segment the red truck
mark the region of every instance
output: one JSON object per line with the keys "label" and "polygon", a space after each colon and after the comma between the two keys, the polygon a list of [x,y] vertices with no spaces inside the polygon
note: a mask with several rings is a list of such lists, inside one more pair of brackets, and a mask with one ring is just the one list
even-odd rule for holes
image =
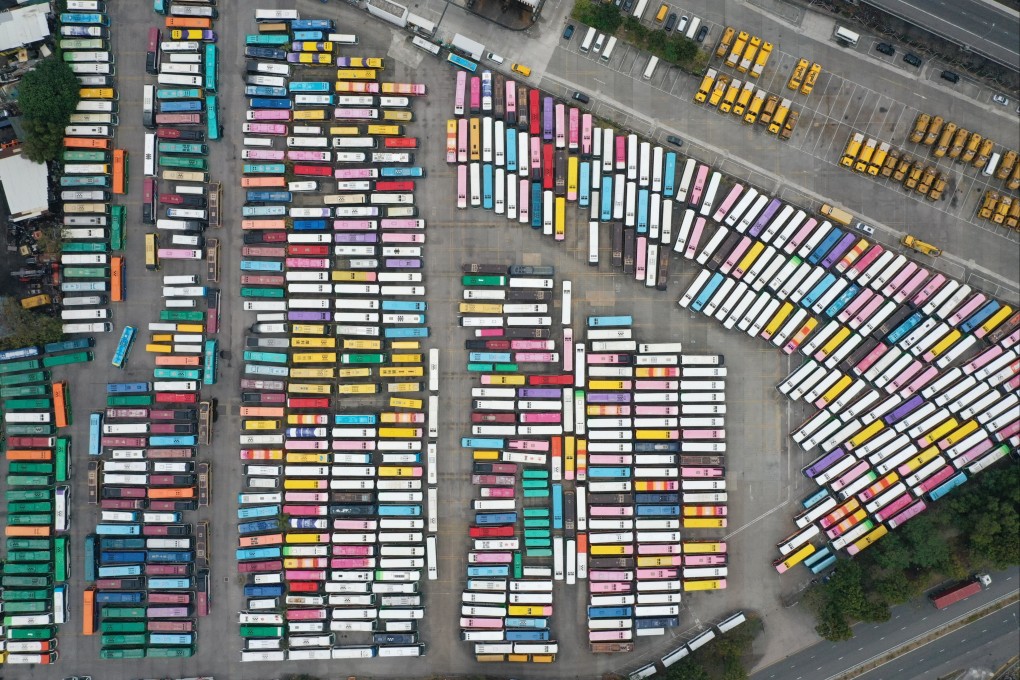
{"label": "red truck", "polygon": [[934,593],[930,597],[933,604],[937,609],[943,609],[955,603],[980,592],[983,588],[988,586],[991,582],[990,576],[983,574],[978,574],[971,580]]}

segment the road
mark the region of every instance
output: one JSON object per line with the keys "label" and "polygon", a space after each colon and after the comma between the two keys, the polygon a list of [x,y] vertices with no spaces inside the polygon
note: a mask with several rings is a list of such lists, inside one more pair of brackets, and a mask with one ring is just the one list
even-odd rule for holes
{"label": "road", "polygon": [[[993,601],[1017,592],[1020,581],[1020,568],[1013,568],[993,574],[992,585],[981,593],[945,610],[937,610],[925,599],[894,607],[890,621],[879,624],[860,624],[855,627],[853,640],[838,643],[820,642],[752,674],[752,680],[820,680],[834,678],[870,659],[877,659],[949,622],[963,618]],[[986,666],[995,667],[994,659],[1004,661],[1015,653],[1018,636],[1017,619],[1018,606],[1014,603],[1004,610],[969,625],[910,654],[916,664],[901,659],[859,677],[871,680],[906,680],[941,677],[948,671],[964,666],[960,654],[978,644],[982,651],[974,658]]]}

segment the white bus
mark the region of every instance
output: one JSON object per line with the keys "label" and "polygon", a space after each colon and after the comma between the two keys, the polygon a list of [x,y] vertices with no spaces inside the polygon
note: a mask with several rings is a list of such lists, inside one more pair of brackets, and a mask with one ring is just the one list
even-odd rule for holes
{"label": "white bus", "polygon": [[[649,60],[645,69],[642,76],[644,80],[650,80],[656,68],[659,61],[658,56],[652,56]],[[646,0],[642,0],[643,3]]]}

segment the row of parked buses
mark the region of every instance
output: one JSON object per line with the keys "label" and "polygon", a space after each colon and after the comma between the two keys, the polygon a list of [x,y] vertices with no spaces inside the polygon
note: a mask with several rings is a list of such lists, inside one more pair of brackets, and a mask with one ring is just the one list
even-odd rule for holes
{"label": "row of parked buses", "polygon": [[4,593],[3,622],[5,637],[3,662],[10,664],[51,664],[58,659],[58,628],[68,620],[68,583],[71,573],[69,538],[71,516],[70,495],[72,452],[70,436],[59,436],[59,430],[73,424],[68,383],[53,377],[51,368],[92,361],[93,338],[87,337],[0,352],[0,399],[4,423],[6,471],[5,559],[0,580]]}
{"label": "row of parked buses", "polygon": [[[553,581],[589,580],[589,642],[594,653],[630,652],[635,636],[658,635],[679,624],[678,613],[681,592],[725,588],[726,546],[715,540],[681,542],[681,530],[725,528],[724,401],[725,368],[719,356],[682,355],[679,343],[639,344],[632,338],[630,316],[587,317],[586,337],[574,343],[570,281],[562,281],[559,320],[550,315],[556,283],[553,268],[541,266],[472,264],[464,266],[461,326],[475,329],[475,339],[467,339],[468,370],[479,374],[479,386],[472,389],[471,436],[461,439],[475,461],[472,481],[480,487],[471,534],[473,541],[461,622],[463,639],[474,642],[478,659],[497,662],[519,654],[517,641],[552,641],[550,622]],[[517,604],[539,605],[522,617]]]}
{"label": "row of parked buses", "polygon": [[259,31],[246,37],[248,109],[243,127],[241,293],[243,308],[255,315],[242,354],[240,457],[245,470],[244,489],[238,498],[238,541],[235,554],[245,597],[239,623],[245,662],[424,655],[418,627],[426,612],[420,582],[438,577],[436,550],[437,510],[436,466],[438,351],[423,348],[429,336],[423,269],[425,221],[418,218],[414,191],[424,172],[413,164],[417,138],[409,134],[412,94],[424,94],[424,87],[381,82],[382,58],[344,55],[357,38],[332,34],[333,20],[300,18],[295,10],[255,10]]}
{"label": "row of parked buses", "polygon": [[90,12],[71,12],[60,14],[60,45],[64,61],[73,69],[81,85],[80,99],[65,131],[62,173],[59,182],[64,217],[60,248],[62,321],[64,334],[112,332],[110,303],[124,300],[125,257],[114,253],[124,249],[125,229],[125,207],[111,204],[115,196],[128,192],[128,152],[114,147],[113,140],[118,122],[113,54],[109,50],[109,21],[102,3],[91,3],[97,8]]}

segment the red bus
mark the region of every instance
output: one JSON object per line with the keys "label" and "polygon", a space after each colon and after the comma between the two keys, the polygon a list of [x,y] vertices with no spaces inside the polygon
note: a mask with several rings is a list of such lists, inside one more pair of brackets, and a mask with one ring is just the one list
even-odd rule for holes
{"label": "red bus", "polygon": [[413,149],[417,148],[417,137],[385,137],[383,143],[385,148],[404,148]]}
{"label": "red bus", "polygon": [[552,190],[554,183],[554,146],[552,142],[547,142],[542,144],[543,157],[542,158],[542,184],[544,190]]}
{"label": "red bus", "polygon": [[296,164],[294,167],[294,174],[298,176],[305,176],[328,177],[332,177],[332,168],[329,166],[320,166],[312,165]]}
{"label": "red bus", "polygon": [[567,374],[563,375],[528,375],[528,385],[555,385],[568,386],[572,385],[574,379],[572,375]]}
{"label": "red bus", "polygon": [[541,134],[541,117],[540,94],[536,88],[529,91],[529,104],[528,108],[529,116],[529,133],[533,138]]}
{"label": "red bus", "polygon": [[378,181],[375,183],[374,190],[378,192],[385,192],[389,191],[398,192],[410,192],[415,190],[415,182],[410,180],[406,181]]}

